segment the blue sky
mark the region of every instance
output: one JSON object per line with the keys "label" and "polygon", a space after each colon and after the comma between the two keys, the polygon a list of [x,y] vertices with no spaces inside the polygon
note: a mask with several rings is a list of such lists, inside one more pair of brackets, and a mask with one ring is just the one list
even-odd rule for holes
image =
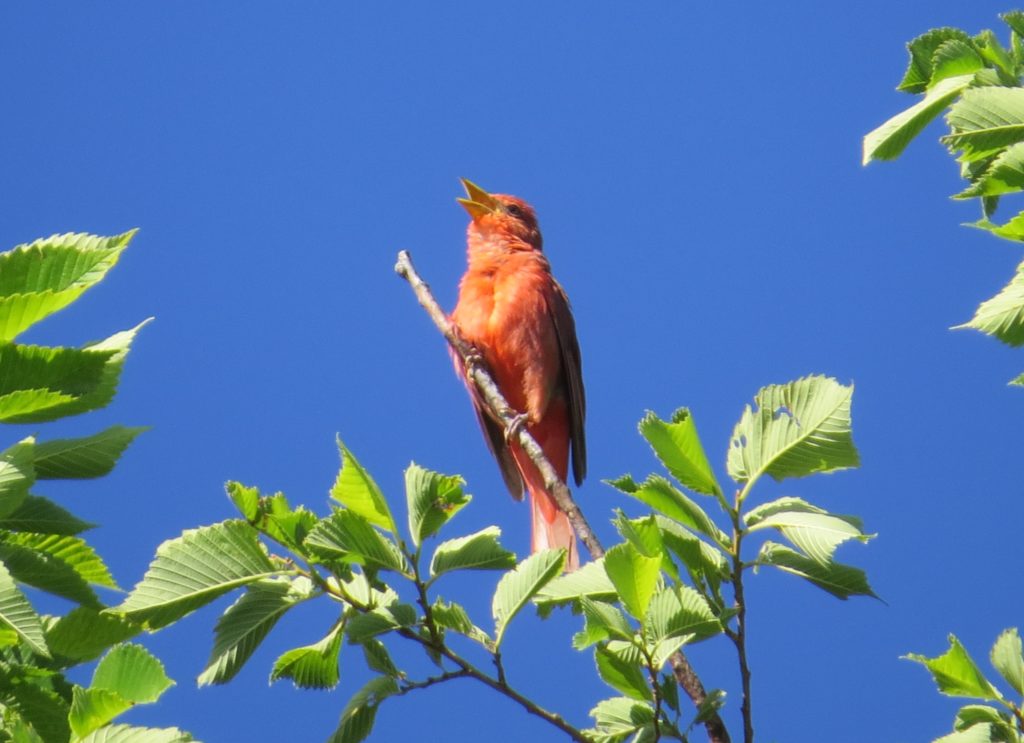
{"label": "blue sky", "polygon": [[[156,317],[135,345],[114,406],[44,431],[49,436],[88,433],[115,422],[152,426],[106,480],[42,490],[102,527],[90,536],[124,588],[138,581],[160,541],[233,515],[221,485],[230,478],[284,493],[322,513],[338,463],[333,437],[339,432],[398,505],[403,471],[409,461],[466,477],[476,500],[451,525],[462,534],[495,522],[518,553],[528,550],[528,510],[508,499],[438,335],[392,270],[396,250],[407,248],[444,305],[451,308],[464,263],[465,213],[455,204],[460,176],[527,199],[537,208],[548,254],[574,305],[587,387],[590,476],[577,495],[605,542],[612,543],[611,509],[642,513],[600,480],[657,468],[635,427],[644,411],[690,406],[719,475],[731,426],[760,386],[818,372],[855,382],[854,430],[862,469],[762,488],[756,499],[797,494],[837,512],[859,514],[876,541],[844,547],[837,557],[862,567],[885,602],[835,599],[787,575],[763,573],[748,581],[755,720],[760,741],[921,741],[948,731],[956,704],[937,695],[923,669],[897,658],[907,652],[941,653],[952,630],[982,662],[999,631],[1022,622],[1017,525],[1022,521],[1019,424],[1024,393],[1004,384],[1024,368],[1024,356],[971,331],[948,331],[1008,280],[1021,255],[1015,246],[957,225],[976,218],[975,206],[947,199],[960,188],[956,168],[930,131],[896,164],[860,166],[860,137],[912,101],[894,90],[905,64],[904,42],[931,27],[997,28],[1004,5],[990,2],[866,2],[857,3],[363,3],[5,3],[0,10],[0,79],[6,111],[0,126],[0,243],[5,247],[57,232],[142,230],[114,273],[80,302],[31,332],[33,342],[79,344]],[[360,654],[344,649],[340,688],[317,694],[266,681],[278,653],[319,639],[332,621],[327,607],[311,607],[283,621],[233,684],[196,690],[223,601],[146,640],[179,683],[159,706],[130,714],[137,724],[181,726],[206,741],[325,740],[348,696],[367,679]],[[379,715],[375,740],[563,740],[553,731],[478,685],[463,681],[387,702]],[[581,727],[595,701],[613,694],[595,677],[592,658],[568,647],[577,619],[557,614],[545,623],[525,617],[510,632],[505,656],[513,682]],[[738,679],[730,649],[720,639],[691,650],[705,685],[731,691],[725,718],[738,736]],[[477,576],[447,588],[485,620],[492,578]]]}

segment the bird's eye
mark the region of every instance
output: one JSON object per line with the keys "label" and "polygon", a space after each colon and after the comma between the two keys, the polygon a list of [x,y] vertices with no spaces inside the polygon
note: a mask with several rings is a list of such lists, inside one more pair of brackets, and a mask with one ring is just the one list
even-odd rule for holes
{"label": "bird's eye", "polygon": [[509,204],[506,208],[507,213],[514,217],[519,218],[523,217],[523,210],[518,206],[514,204]]}

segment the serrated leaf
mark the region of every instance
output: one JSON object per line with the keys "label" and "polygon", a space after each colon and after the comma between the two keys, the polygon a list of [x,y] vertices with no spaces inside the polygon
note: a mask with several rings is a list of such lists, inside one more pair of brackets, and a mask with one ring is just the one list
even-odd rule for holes
{"label": "serrated leaf", "polygon": [[666,548],[679,558],[696,585],[703,583],[713,591],[717,591],[722,581],[729,577],[729,565],[719,548],[702,540],[671,519],[656,515],[655,520],[662,534],[662,541]]}
{"label": "serrated leaf", "polygon": [[386,698],[400,692],[397,683],[391,676],[379,676],[369,681],[351,698],[342,712],[338,727],[327,743],[360,743],[368,737],[372,729],[377,709]]}
{"label": "serrated leaf", "polygon": [[941,139],[951,150],[961,150],[960,160],[974,160],[988,157],[1011,145],[1024,140],[1024,89],[992,86],[963,89],[962,97],[952,105],[946,119],[951,132]]}
{"label": "serrated leaf", "polygon": [[236,481],[228,481],[225,486],[226,493],[245,520],[251,523],[255,522],[259,515],[260,492],[258,488],[246,486]]}
{"label": "serrated leaf", "polygon": [[75,743],[187,743],[194,740],[191,735],[176,728],[148,728],[133,726],[125,724],[116,724],[102,727],[79,739]]}
{"label": "serrated leaf", "polygon": [[312,689],[330,689],[337,685],[339,678],[339,668],[338,659],[344,627],[339,623],[320,641],[312,645],[293,649],[281,655],[275,662],[270,678],[271,683],[285,677],[291,679],[297,688]]}
{"label": "serrated leaf", "polygon": [[74,301],[87,289],[102,279],[108,270],[115,265],[121,253],[136,232],[132,231],[113,237],[101,237],[84,234],[54,235],[0,254],[0,341],[13,339],[24,330]]}
{"label": "serrated leaf", "polygon": [[585,732],[602,736],[626,736],[638,730],[654,720],[654,710],[649,704],[627,697],[616,697],[601,701],[590,711],[590,715],[595,719],[596,724],[593,730]]}
{"label": "serrated leaf", "polygon": [[438,545],[432,557],[430,571],[432,578],[456,570],[502,570],[512,568],[516,563],[515,554],[502,547],[499,541],[501,530],[495,526],[491,526],[467,536],[448,540]]}
{"label": "serrated leaf", "polygon": [[991,725],[983,723],[971,727],[962,731],[958,731],[936,739],[931,743],[993,743],[993,741],[1001,741],[1006,739],[994,737],[994,731]]}
{"label": "serrated leaf", "polygon": [[1019,242],[1024,240],[1024,212],[1021,212],[1003,224],[997,224],[992,222],[986,218],[972,223],[968,223],[963,226],[984,230],[1002,238]]}
{"label": "serrated leaf", "polygon": [[727,541],[727,537],[717,526],[698,504],[672,485],[667,479],[657,475],[651,475],[642,484],[636,484],[629,475],[607,483],[613,487],[653,508],[663,514],[721,543]]}
{"label": "serrated leaf", "polygon": [[798,498],[784,497],[750,510],[744,517],[749,531],[775,527],[809,557],[822,565],[830,562],[835,549],[845,541],[853,539],[865,542],[872,536],[863,534],[861,520],[852,516],[831,514]]}
{"label": "serrated leaf", "polygon": [[384,644],[380,641],[373,638],[364,640],[361,644],[367,664],[370,669],[392,677],[397,678],[401,675],[399,670],[394,663]]}
{"label": "serrated leaf", "polygon": [[155,702],[174,682],[166,675],[162,663],[141,645],[127,643],[115,646],[101,659],[94,672],[90,689],[102,689],[115,692],[128,702],[134,704]]}
{"label": "serrated leaf", "polygon": [[283,493],[276,493],[270,496],[260,497],[258,504],[258,512],[254,525],[262,532],[272,539],[301,554],[303,542],[319,521],[318,516],[301,505],[293,509]]}
{"label": "serrated leaf", "polygon": [[934,62],[936,53],[943,44],[950,40],[956,40],[971,48],[972,43],[968,34],[957,28],[945,27],[931,30],[917,37],[908,43],[907,47],[910,57],[908,67],[897,89],[909,93],[922,93],[933,79]]}
{"label": "serrated leaf", "polygon": [[878,598],[871,589],[863,571],[850,566],[831,562],[824,565],[796,551],[777,543],[767,542],[763,545],[756,564],[773,566],[785,572],[800,576],[833,595],[844,600],[853,595],[864,595]]}
{"label": "serrated leaf", "polygon": [[113,398],[127,354],[138,331],[147,324],[148,320],[129,330],[120,332],[102,341],[77,348],[49,348],[0,342],[0,367],[5,370],[0,380],[0,422],[17,423],[43,422],[102,408]]}
{"label": "serrated leaf", "polygon": [[337,443],[342,457],[342,466],[330,495],[347,508],[361,516],[371,523],[392,533],[396,532],[395,523],[384,497],[378,486],[339,437]]}
{"label": "serrated leaf", "polygon": [[733,431],[727,461],[728,472],[737,482],[744,484],[766,473],[776,481],[859,466],[859,456],[852,440],[850,414],[853,386],[843,386],[830,377],[810,376],[782,385],[770,385],[761,389],[755,397],[755,409],[748,405]]}
{"label": "serrated leaf", "polygon": [[929,90],[922,100],[893,117],[869,133],[864,137],[862,162],[865,166],[873,160],[892,160],[897,158],[912,140],[971,84],[976,75],[971,74],[944,79]]}
{"label": "serrated leaf", "polygon": [[413,605],[396,602],[385,606],[379,606],[368,612],[356,614],[349,619],[345,631],[351,643],[358,644],[366,640],[396,629],[413,626],[419,618]]}
{"label": "serrated leaf", "polygon": [[602,680],[614,689],[634,699],[645,701],[652,698],[652,693],[647,683],[645,674],[640,666],[628,663],[618,656],[599,646],[595,651],[595,657],[598,673]]}
{"label": "serrated leaf", "polygon": [[26,533],[14,533],[0,540],[0,558],[16,580],[46,591],[94,608],[103,606],[88,584],[117,588],[106,566],[92,548],[79,537]]}
{"label": "serrated leaf", "polygon": [[943,655],[931,658],[918,654],[907,654],[904,658],[920,663],[926,667],[932,675],[941,693],[951,696],[979,698],[992,701],[1001,699],[1001,694],[985,677],[956,636],[949,635],[950,648]]}
{"label": "serrated leaf", "polygon": [[76,663],[92,660],[97,657],[111,646],[135,636],[142,631],[142,627],[119,616],[105,613],[86,607],[78,607],[48,626],[45,633],[46,641],[54,657],[64,658]]}
{"label": "serrated leaf", "polygon": [[474,640],[488,647],[492,644],[492,640],[484,630],[473,624],[466,611],[462,606],[456,603],[447,603],[438,597],[432,606],[432,614],[435,624],[443,628],[453,630]]}
{"label": "serrated leaf", "polygon": [[45,639],[41,620],[24,595],[18,588],[8,569],[0,561],[0,624],[10,627],[23,639],[32,651],[48,659],[50,655]]}
{"label": "serrated leaf", "polygon": [[209,526],[187,530],[179,537],[161,544],[144,577],[122,604],[114,609],[154,630],[166,626],[233,589],[283,573],[269,559],[257,539],[257,531],[244,521],[230,520]]}
{"label": "serrated leaf", "polygon": [[631,544],[620,544],[607,551],[604,557],[604,568],[620,599],[631,615],[638,619],[643,617],[659,583],[661,559],[643,556]]}
{"label": "serrated leaf", "polygon": [[77,686],[73,689],[73,698],[68,718],[72,730],[76,738],[83,737],[105,725],[118,716],[132,707],[132,703],[122,697],[116,692],[101,688],[93,688],[87,689]]}
{"label": "serrated leaf", "polygon": [[575,649],[581,650],[596,643],[611,639],[631,640],[635,633],[624,614],[615,606],[581,596],[579,601],[585,620],[584,629],[573,637],[573,645]]}
{"label": "serrated leaf", "polygon": [[370,521],[353,510],[340,509],[318,522],[305,538],[304,546],[325,557],[391,570],[411,577],[411,567],[397,546],[373,527]]}
{"label": "serrated leaf", "polygon": [[954,723],[954,729],[958,731],[964,731],[979,725],[989,725],[991,740],[1003,742],[1019,740],[1014,719],[1009,712],[1000,712],[993,708],[985,705],[965,705],[958,710]]}
{"label": "serrated leaf", "polygon": [[111,471],[122,454],[137,436],[149,427],[138,427],[130,428],[117,425],[85,438],[53,440],[36,444],[34,463],[37,479],[95,478],[105,475]]}
{"label": "serrated leaf", "polygon": [[1022,641],[1016,628],[1011,628],[1002,632],[991,650],[990,657],[991,663],[1008,683],[1019,693],[1024,694],[1024,653],[1022,653]]}
{"label": "serrated leaf", "polygon": [[459,476],[446,476],[425,469],[413,463],[405,471],[405,483],[409,517],[409,527],[413,542],[417,547],[421,545],[424,539],[434,534],[472,499],[462,491],[465,481]]}
{"label": "serrated leaf", "polygon": [[680,408],[674,412],[670,422],[662,420],[649,410],[639,425],[640,434],[648,441],[658,458],[675,478],[681,483],[694,491],[709,495],[721,494],[721,491],[705,453],[697,432],[692,416],[687,408]]}
{"label": "serrated leaf", "polygon": [[643,619],[643,626],[646,643],[651,646],[671,638],[687,637],[687,642],[706,639],[722,632],[722,626],[705,599],[696,591],[686,586],[666,587],[653,596]]}
{"label": "serrated leaf", "polygon": [[197,680],[199,686],[225,683],[234,678],[279,620],[289,609],[315,595],[309,579],[301,577],[292,580],[284,579],[262,580],[249,585],[246,591],[219,619],[215,628],[214,646],[205,668]]}
{"label": "serrated leaf", "polygon": [[618,595],[615,587],[609,578],[604,565],[603,557],[585,564],[576,571],[557,577],[540,590],[534,600],[538,607],[549,609],[555,606],[576,602],[582,597],[598,600],[615,600]]}
{"label": "serrated leaf", "polygon": [[566,550],[559,549],[553,550],[549,549],[537,552],[519,563],[515,568],[503,575],[497,587],[492,600],[492,614],[495,621],[495,647],[500,646],[509,623],[522,608],[532,598],[548,583],[562,572],[565,566],[566,558]]}
{"label": "serrated leaf", "polygon": [[931,88],[945,79],[974,73],[985,68],[985,62],[973,43],[962,39],[953,38],[943,41],[936,49],[932,58],[932,71],[928,87]]}
{"label": "serrated leaf", "polygon": [[[17,738],[17,732],[13,730],[12,740],[16,743],[56,743],[69,740],[70,732],[68,721],[69,704],[55,691],[36,684],[23,677],[13,679],[0,677],[0,683],[5,691],[3,703],[8,709],[8,716],[13,708],[27,726],[31,725],[31,731],[22,738]],[[8,722],[9,718],[6,714],[4,722]]]}
{"label": "serrated leaf", "polygon": [[40,534],[52,534],[72,536],[95,527],[95,525],[81,520],[57,504],[45,498],[29,494],[16,510],[0,520],[0,529],[15,532],[34,532]]}
{"label": "serrated leaf", "polygon": [[29,437],[0,452],[0,516],[6,516],[16,511],[24,502],[28,494],[29,489],[35,481],[34,461],[35,441],[34,437]]}
{"label": "serrated leaf", "polygon": [[1017,267],[1015,275],[999,294],[981,304],[970,321],[955,328],[973,328],[992,336],[1011,346],[1024,345],[1024,262]]}
{"label": "serrated leaf", "polygon": [[1024,142],[1018,142],[1003,150],[979,176],[973,180],[972,185],[954,197],[960,199],[987,196],[998,196],[1018,191],[1024,188]]}

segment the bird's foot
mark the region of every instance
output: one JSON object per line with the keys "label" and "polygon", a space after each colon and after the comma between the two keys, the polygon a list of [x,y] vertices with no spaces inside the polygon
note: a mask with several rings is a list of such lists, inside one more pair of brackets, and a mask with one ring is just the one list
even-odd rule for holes
{"label": "bird's foot", "polygon": [[528,422],[528,415],[524,413],[517,413],[508,424],[505,428],[504,434],[506,445],[517,438],[520,431]]}

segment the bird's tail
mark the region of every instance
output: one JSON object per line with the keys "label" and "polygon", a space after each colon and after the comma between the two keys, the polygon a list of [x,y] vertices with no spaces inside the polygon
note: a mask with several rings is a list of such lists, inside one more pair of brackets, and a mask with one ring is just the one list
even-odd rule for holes
{"label": "bird's tail", "polygon": [[555,501],[542,487],[536,488],[528,483],[532,520],[531,546],[534,553],[544,549],[563,548],[567,551],[566,571],[571,572],[579,568],[579,556],[574,530],[566,514],[559,509]]}

